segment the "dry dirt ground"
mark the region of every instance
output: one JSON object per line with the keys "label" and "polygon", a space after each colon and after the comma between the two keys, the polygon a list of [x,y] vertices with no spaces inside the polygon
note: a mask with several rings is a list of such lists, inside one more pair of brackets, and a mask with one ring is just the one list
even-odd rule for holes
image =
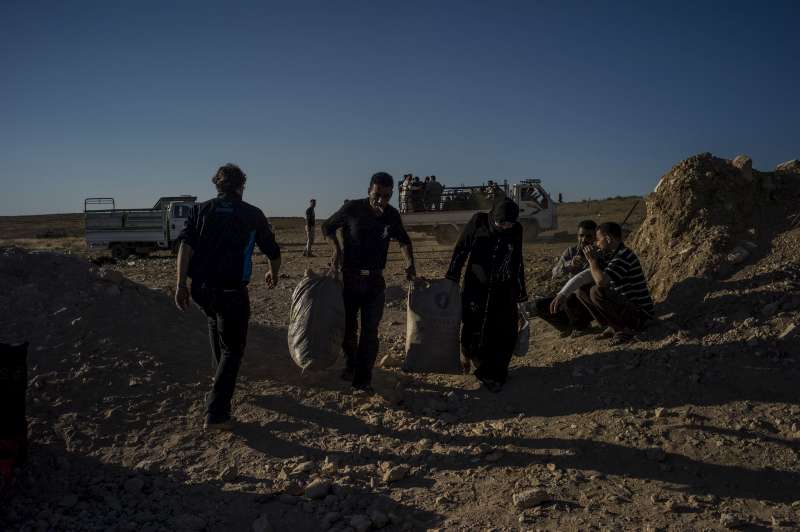
{"label": "dry dirt ground", "polygon": [[[268,292],[263,284],[264,258],[258,255],[251,290],[253,312],[248,346],[233,407],[240,426],[230,434],[202,433],[202,399],[212,376],[204,320],[197,308],[182,314],[171,303],[175,259],[167,255],[92,265],[73,236],[43,239],[22,231],[9,236],[6,219],[0,219],[2,243],[49,251],[30,252],[11,247],[0,253],[0,340],[30,340],[29,420],[32,448],[30,465],[20,472],[14,495],[0,507],[0,530],[294,530],[645,530],[798,529],[800,522],[800,406],[797,323],[800,312],[800,229],[779,231],[729,276],[698,289],[687,283],[680,307],[659,306],[660,320],[628,345],[616,348],[588,337],[562,339],[542,321],[534,320],[530,353],[513,361],[509,383],[500,394],[491,394],[464,375],[408,375],[393,367],[401,355],[405,330],[405,291],[400,254],[392,247],[387,273],[387,307],[381,327],[381,354],[388,367],[376,368],[375,397],[353,395],[336,371],[302,376],[287,354],[286,328],[291,292],[307,268],[323,269],[328,254],[321,243],[314,248],[319,258],[302,258],[303,235],[299,220],[273,220],[285,257],[279,287]],[[525,246],[530,292],[547,292],[545,279],[556,255],[572,240],[579,218],[620,219],[635,199],[564,205],[561,221],[570,236]],[[419,274],[432,277],[444,274],[451,250],[421,235],[413,235]]]}

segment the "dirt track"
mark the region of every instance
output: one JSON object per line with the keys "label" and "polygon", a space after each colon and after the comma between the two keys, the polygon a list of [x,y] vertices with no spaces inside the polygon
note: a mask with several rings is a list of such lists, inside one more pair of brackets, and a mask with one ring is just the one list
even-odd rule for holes
{"label": "dirt track", "polygon": [[[781,233],[732,274],[699,292],[684,284],[681,308],[661,307],[662,320],[629,346],[613,348],[587,337],[563,340],[539,320],[534,321],[532,347],[527,357],[515,359],[508,386],[498,395],[487,393],[469,376],[406,375],[393,368],[376,369],[375,398],[354,396],[335,373],[301,376],[288,355],[285,332],[290,293],[306,268],[323,268],[326,258],[302,258],[300,225],[287,221],[276,224],[285,259],[279,288],[268,292],[263,284],[264,261],[259,255],[252,284],[253,316],[248,348],[233,409],[242,424],[232,435],[202,434],[202,399],[211,375],[203,318],[196,309],[182,316],[170,302],[175,262],[168,256],[131,260],[92,271],[81,256],[5,254],[0,260],[3,336],[24,335],[32,341],[30,407],[33,458],[13,501],[0,512],[0,524],[7,528],[29,530],[270,530],[321,530],[412,529],[585,530],[590,529],[679,530],[800,527],[800,417],[797,336],[779,339],[800,316],[800,230]],[[387,307],[381,329],[382,355],[398,354],[406,326],[400,255],[394,249],[387,272]],[[565,241],[525,246],[530,290],[534,294]],[[449,261],[449,250],[427,238],[415,237],[419,274],[440,277]],[[524,509],[519,496],[531,488],[546,501]]]}

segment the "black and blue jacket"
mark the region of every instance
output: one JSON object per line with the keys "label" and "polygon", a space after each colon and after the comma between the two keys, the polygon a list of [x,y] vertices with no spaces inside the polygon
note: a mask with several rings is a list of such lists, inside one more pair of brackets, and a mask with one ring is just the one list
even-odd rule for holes
{"label": "black and blue jacket", "polygon": [[261,210],[243,201],[237,196],[221,195],[218,197],[194,206],[185,226],[178,239],[192,248],[194,252],[190,261],[188,275],[192,280],[193,285],[204,285],[210,288],[227,289],[242,288],[248,284],[252,273],[252,254],[256,245],[271,260],[280,259],[280,250],[268,220]]}

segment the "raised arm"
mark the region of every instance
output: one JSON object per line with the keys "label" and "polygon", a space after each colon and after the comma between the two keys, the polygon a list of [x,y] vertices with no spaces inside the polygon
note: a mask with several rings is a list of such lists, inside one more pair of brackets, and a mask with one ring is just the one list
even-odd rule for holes
{"label": "raised arm", "polygon": [[592,277],[597,286],[609,286],[610,282],[609,276],[604,272],[600,258],[599,252],[593,246],[585,246],[583,250],[588,262]]}

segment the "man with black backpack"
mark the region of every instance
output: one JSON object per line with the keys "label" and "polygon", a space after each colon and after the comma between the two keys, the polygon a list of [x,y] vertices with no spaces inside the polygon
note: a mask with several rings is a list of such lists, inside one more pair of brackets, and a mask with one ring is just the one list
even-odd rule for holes
{"label": "man with black backpack", "polygon": [[[177,284],[174,301],[180,310],[186,310],[189,306],[190,295],[207,316],[213,363],[216,370],[212,390],[206,397],[206,417],[204,425],[205,430],[231,430],[234,424],[231,415],[231,402],[245,346],[250,314],[248,286],[252,271],[252,254],[256,244],[269,260],[270,267],[264,278],[267,288],[275,288],[281,261],[281,255],[269,222],[261,210],[241,200],[247,175],[237,166],[229,163],[219,168],[212,180],[218,192],[217,198],[195,205],[179,238],[181,243],[177,263]],[[191,279],[191,289],[187,285],[187,277]]]}

